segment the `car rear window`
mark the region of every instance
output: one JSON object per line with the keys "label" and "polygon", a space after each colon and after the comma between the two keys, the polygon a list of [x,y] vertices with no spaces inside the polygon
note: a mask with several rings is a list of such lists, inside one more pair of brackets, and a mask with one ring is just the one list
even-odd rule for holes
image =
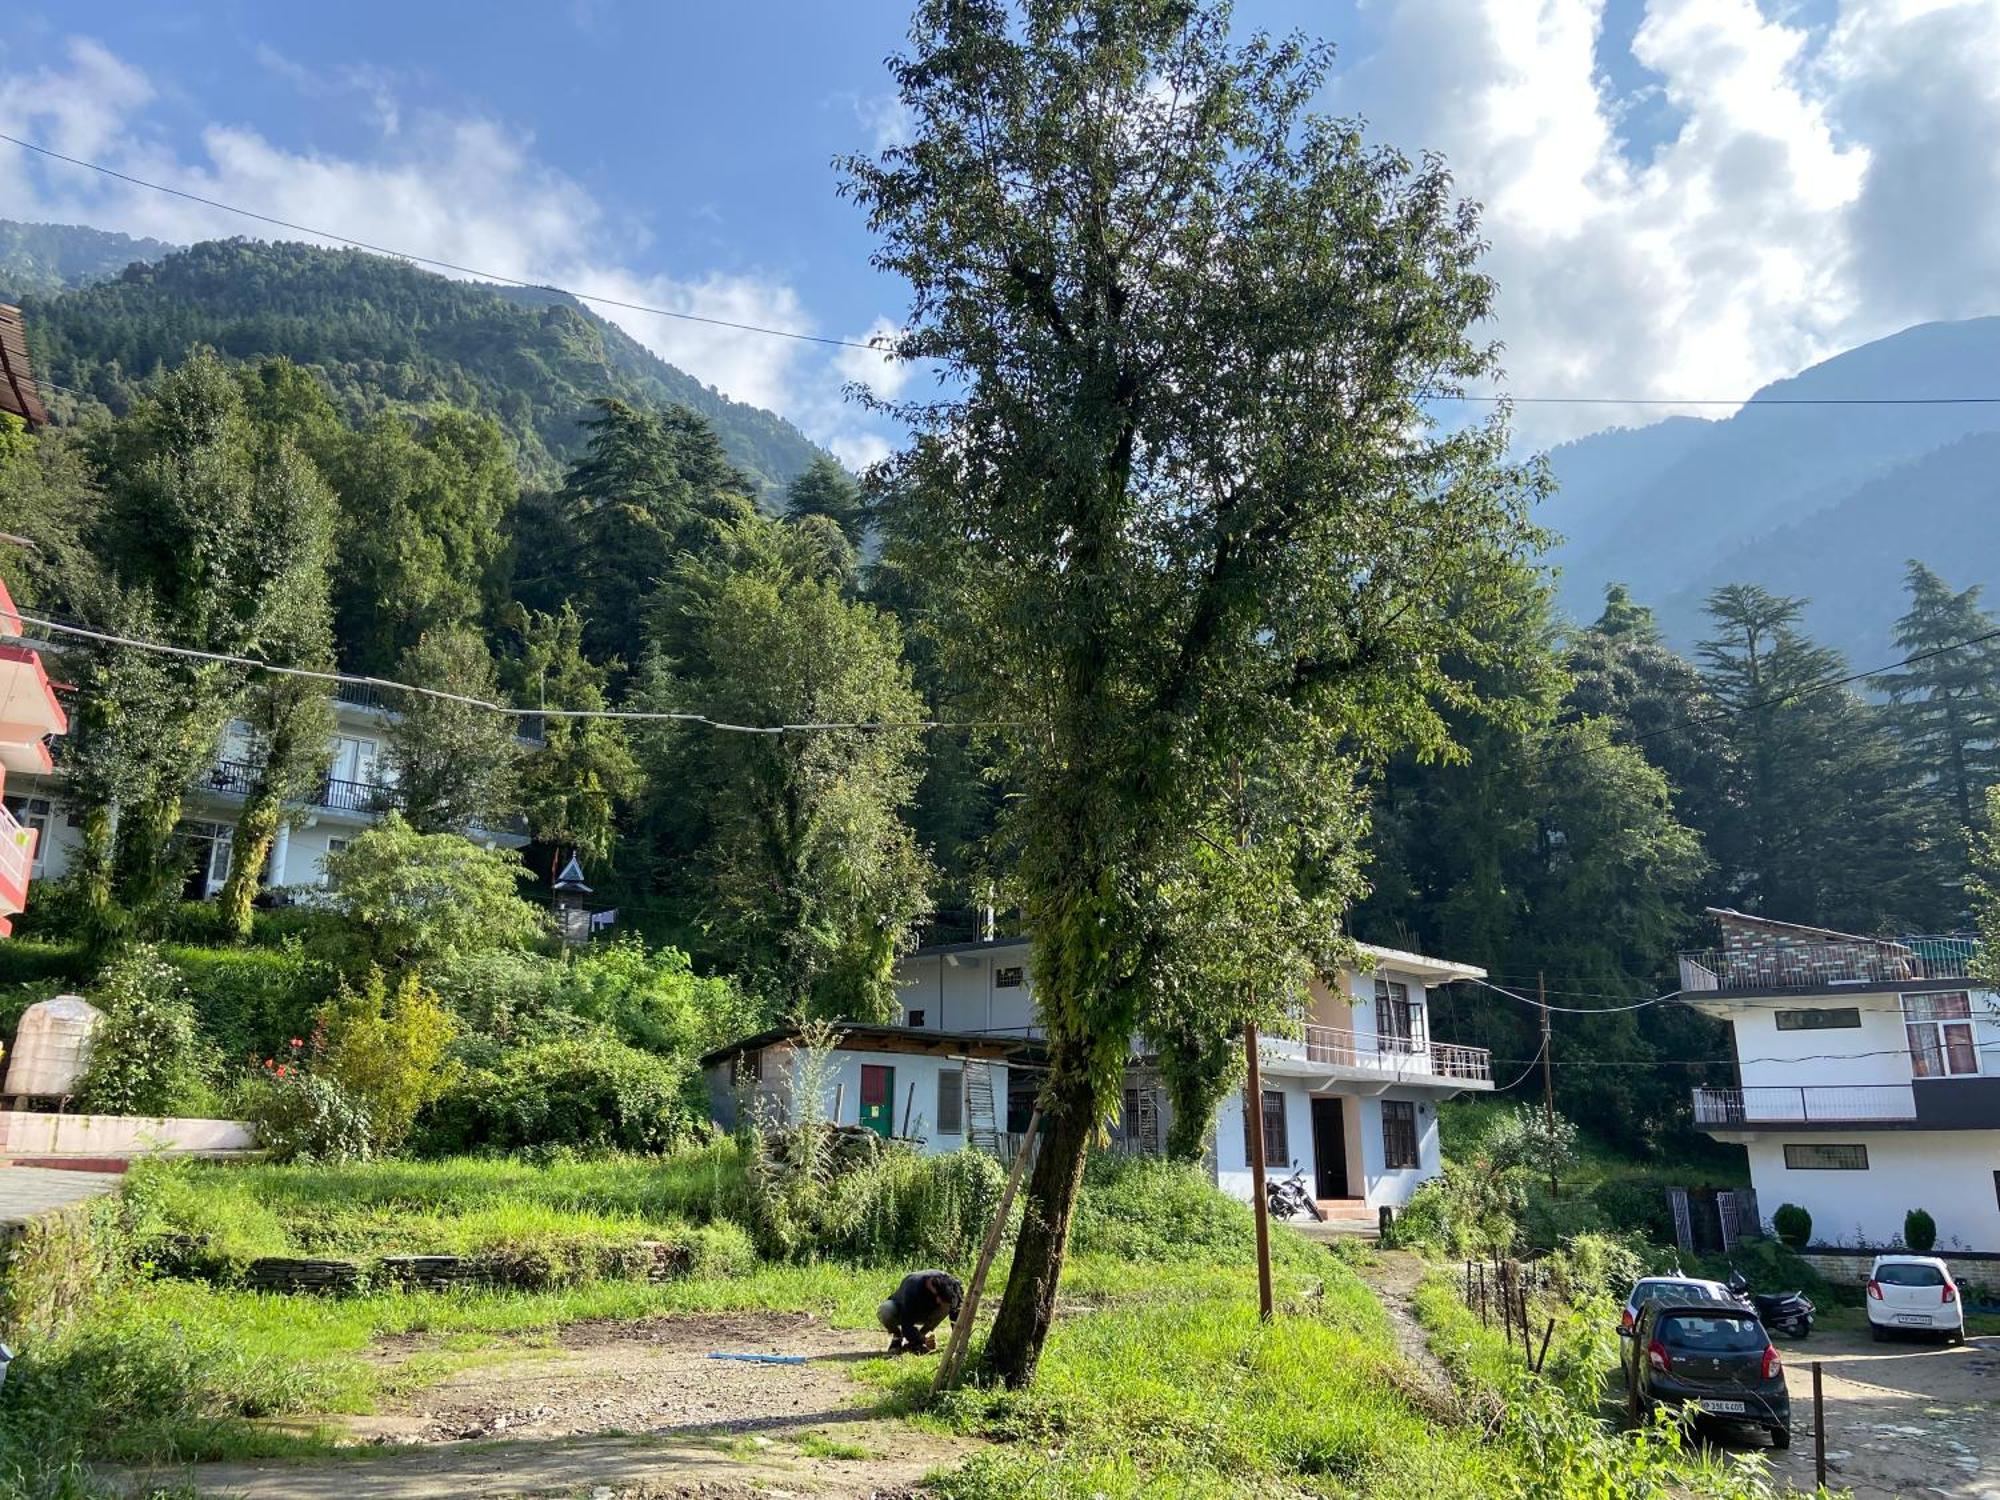
{"label": "car rear window", "polygon": [[1906,1287],[1937,1287],[1945,1284],[1945,1276],[1935,1267],[1921,1264],[1901,1263],[1889,1263],[1878,1267],[1874,1278],[1883,1285]]}
{"label": "car rear window", "polygon": [[1659,1327],[1659,1337],[1669,1348],[1720,1353],[1749,1352],[1762,1350],[1768,1342],[1763,1326],[1754,1318],[1723,1315],[1672,1314],[1662,1318]]}
{"label": "car rear window", "polygon": [[1708,1294],[1708,1289],[1691,1283],[1666,1281],[1639,1282],[1634,1300],[1640,1303],[1662,1300],[1669,1297],[1689,1297],[1698,1298]]}

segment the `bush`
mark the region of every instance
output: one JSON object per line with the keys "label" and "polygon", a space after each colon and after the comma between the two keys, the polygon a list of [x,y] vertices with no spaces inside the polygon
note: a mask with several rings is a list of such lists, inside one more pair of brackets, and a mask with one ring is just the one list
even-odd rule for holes
{"label": "bush", "polygon": [[517,895],[517,885],[528,876],[516,854],[484,849],[459,834],[420,834],[394,812],[325,861],[334,886],[331,905],[368,936],[376,961],[392,967],[422,968],[472,953],[527,946],[547,930],[546,914]]}
{"label": "bush", "polygon": [[1520,1234],[1517,1217],[1523,1200],[1516,1186],[1489,1172],[1448,1162],[1441,1175],[1423,1183],[1394,1221],[1386,1242],[1394,1247],[1426,1250],[1453,1258],[1502,1255],[1512,1250]]}
{"label": "bush", "polygon": [[201,1098],[204,1084],[204,1055],[193,1004],[179,973],[148,945],[138,945],[108,967],[91,997],[105,1017],[93,1036],[78,1094],[79,1105],[89,1111],[134,1115],[170,1115]]}
{"label": "bush", "polygon": [[1573,1304],[1598,1296],[1613,1296],[1620,1301],[1645,1269],[1645,1253],[1638,1235],[1594,1232],[1576,1235],[1548,1256],[1544,1263],[1559,1292]]}
{"label": "bush", "polygon": [[314,1039],[313,1070],[337,1086],[365,1114],[374,1151],[389,1153],[404,1143],[421,1108],[449,1092],[459,1071],[447,1057],[457,1025],[435,994],[420,985],[415,975],[406,975],[391,988],[379,969],[371,969],[359,988],[345,985],[320,1013]]}
{"label": "bush", "polygon": [[1787,1203],[1780,1206],[1772,1215],[1772,1225],[1774,1233],[1781,1242],[1793,1249],[1800,1249],[1810,1243],[1812,1224],[1810,1213],[1798,1205]]}
{"label": "bush", "polygon": [[975,1256],[1004,1187],[1005,1174],[994,1159],[969,1150],[925,1158],[906,1148],[891,1149],[835,1179],[826,1197],[824,1222],[815,1238],[818,1250],[872,1262],[900,1262],[948,1266],[968,1264]]}
{"label": "bush", "polygon": [[1544,1183],[1536,1183],[1527,1190],[1520,1220],[1521,1239],[1527,1249],[1547,1251],[1557,1248],[1575,1237],[1603,1232],[1613,1225],[1589,1198],[1576,1195],[1551,1198]]}
{"label": "bush", "polygon": [[1241,1262],[1252,1251],[1254,1232],[1249,1206],[1218,1192],[1197,1167],[1163,1160],[1098,1153],[1087,1162],[1084,1190],[1073,1221],[1070,1244],[1078,1251],[1102,1253],[1139,1261],[1217,1260]]}
{"label": "bush", "polygon": [[473,1150],[507,1151],[531,1147],[570,1146],[586,1150],[663,1151],[692,1135],[695,1123],[684,1101],[682,1069],[598,1031],[531,1043],[499,1052],[487,1066],[466,1069],[452,1090],[434,1102],[419,1120],[418,1143],[421,1150],[442,1154]]}
{"label": "bush", "polygon": [[237,1062],[283,1050],[289,1038],[310,1033],[315,1012],[327,1000],[333,983],[332,971],[308,957],[301,943],[292,942],[276,948],[232,948],[164,947],[161,954],[182,974],[193,996],[201,1028],[217,1053],[224,1059]]}
{"label": "bush", "polygon": [[1576,1125],[1562,1115],[1549,1116],[1543,1110],[1522,1104],[1501,1118],[1484,1136],[1483,1152],[1490,1170],[1499,1175],[1522,1171],[1544,1182],[1573,1166],[1577,1158],[1578,1132]]}
{"label": "bush", "polygon": [[272,1064],[270,1076],[254,1079],[244,1087],[240,1108],[255,1129],[259,1144],[278,1162],[307,1161],[333,1163],[368,1158],[375,1134],[367,1110],[332,1079],[286,1064]]}
{"label": "bush", "polygon": [[1926,1211],[1919,1208],[1911,1210],[1905,1216],[1903,1235],[1905,1245],[1912,1251],[1926,1254],[1936,1246],[1937,1228],[1933,1217]]}
{"label": "bush", "polygon": [[1622,1231],[1637,1232],[1661,1244],[1675,1243],[1675,1226],[1663,1183],[1645,1180],[1615,1179],[1599,1184],[1588,1196],[1608,1224]]}

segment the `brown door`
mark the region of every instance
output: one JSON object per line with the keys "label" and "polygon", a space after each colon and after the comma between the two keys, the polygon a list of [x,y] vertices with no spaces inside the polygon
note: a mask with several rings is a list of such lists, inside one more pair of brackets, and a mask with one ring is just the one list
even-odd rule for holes
{"label": "brown door", "polygon": [[859,1123],[886,1139],[892,1134],[892,1105],[894,1090],[894,1068],[886,1066],[863,1064],[860,1071],[860,1098]]}
{"label": "brown door", "polygon": [[1339,1098],[1313,1098],[1312,1109],[1316,1186],[1316,1196],[1323,1200],[1349,1197],[1343,1104]]}

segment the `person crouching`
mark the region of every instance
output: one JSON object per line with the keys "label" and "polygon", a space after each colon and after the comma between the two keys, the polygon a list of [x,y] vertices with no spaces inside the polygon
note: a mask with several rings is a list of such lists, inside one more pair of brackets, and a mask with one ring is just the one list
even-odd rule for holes
{"label": "person crouching", "polygon": [[931,1352],[937,1346],[932,1330],[948,1319],[956,1319],[963,1304],[963,1288],[958,1278],[941,1270],[932,1269],[911,1273],[902,1280],[895,1292],[878,1306],[878,1319],[891,1336],[889,1351]]}

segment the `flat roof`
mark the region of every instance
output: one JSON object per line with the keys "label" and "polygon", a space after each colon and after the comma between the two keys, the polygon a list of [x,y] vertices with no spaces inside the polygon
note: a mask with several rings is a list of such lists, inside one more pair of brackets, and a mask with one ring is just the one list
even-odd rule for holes
{"label": "flat roof", "polygon": [[[1429,978],[1450,979],[1484,979],[1488,972],[1482,967],[1358,941],[1357,950],[1374,959],[1378,967],[1392,968]],[[921,946],[911,951],[905,958],[949,957],[988,952],[1012,954],[1030,948],[1031,940],[1024,934],[987,941],[975,940]]]}
{"label": "flat roof", "polygon": [[[838,1050],[896,1052],[940,1056],[962,1056],[991,1059],[1018,1057],[1040,1059],[1046,1052],[1043,1042],[1035,1038],[869,1023],[841,1021],[832,1023]],[[804,1028],[796,1025],[780,1025],[740,1039],[701,1056],[699,1066],[706,1068],[743,1053],[798,1040]]]}

